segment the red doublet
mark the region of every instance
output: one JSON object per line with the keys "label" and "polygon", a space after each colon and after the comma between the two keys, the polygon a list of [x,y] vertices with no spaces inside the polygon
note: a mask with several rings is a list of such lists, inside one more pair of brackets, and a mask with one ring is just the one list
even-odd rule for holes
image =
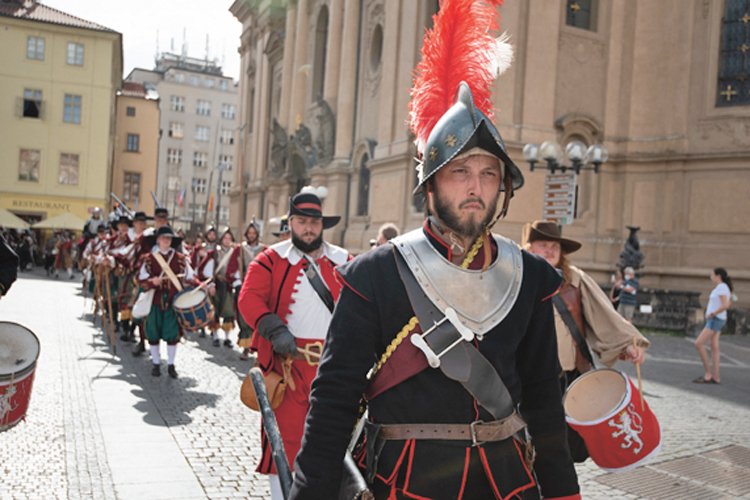
{"label": "red doublet", "polygon": [[[257,353],[258,364],[265,373],[272,370],[282,373],[280,364],[274,356],[271,343],[257,333],[257,322],[268,314],[277,314],[286,324],[293,303],[306,261],[294,252],[291,241],[284,241],[271,246],[258,255],[249,267],[238,300],[238,308],[244,319],[254,330],[250,348]],[[292,366],[292,377],[297,389],[292,392],[288,386],[285,397],[275,412],[288,460],[292,464],[301,444],[305,416],[309,407],[310,384],[317,373],[317,365],[310,365],[304,360],[295,360]],[[334,302],[338,299],[342,286],[335,276],[334,268],[352,258],[341,248],[326,244],[326,254],[316,260],[321,276],[331,292]],[[262,439],[263,455],[256,470],[262,473],[276,473],[271,457],[269,444],[264,433]],[[317,340],[313,339],[296,338],[297,346],[302,347]],[[309,300],[319,300],[317,296]]]}
{"label": "red doublet", "polygon": [[[157,305],[163,310],[171,306],[173,298],[179,292],[171,281],[165,274],[161,284],[156,290],[153,300],[153,305]],[[147,280],[162,275],[162,268],[155,258],[153,252],[144,257],[143,266],[145,266],[148,277],[144,279],[139,279],[139,284],[145,291],[156,287]],[[174,251],[173,257],[162,255],[172,271],[177,275],[185,273],[187,268],[187,257],[179,252]],[[166,303],[162,303],[162,292],[168,291]]]}

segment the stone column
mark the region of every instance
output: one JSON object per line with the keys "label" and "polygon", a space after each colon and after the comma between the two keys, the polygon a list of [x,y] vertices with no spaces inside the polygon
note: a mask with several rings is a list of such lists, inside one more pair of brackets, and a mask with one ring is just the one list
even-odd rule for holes
{"label": "stone column", "polygon": [[326,59],[326,72],[323,93],[324,98],[329,104],[335,113],[337,109],[336,97],[339,86],[339,76],[341,60],[341,51],[342,27],[344,11],[344,0],[331,0],[330,9]]}
{"label": "stone column", "polygon": [[298,122],[304,117],[304,110],[306,97],[311,75],[311,69],[308,65],[309,27],[309,21],[307,17],[308,5],[308,0],[299,0],[297,6],[296,33],[296,37],[294,45],[294,63],[292,69],[292,87],[290,101],[288,124],[288,132],[291,134],[297,127]]}
{"label": "stone column", "polygon": [[257,83],[256,90],[257,104],[256,113],[257,119],[255,133],[256,139],[256,167],[260,177],[265,177],[265,173],[267,166],[268,151],[269,143],[268,138],[270,131],[270,87],[272,83],[269,77],[270,66],[267,55],[263,49],[266,45],[270,36],[268,32],[258,42],[259,50],[258,52],[259,56],[257,66]]}
{"label": "stone column", "polygon": [[348,158],[353,147],[352,136],[354,114],[357,103],[354,101],[356,92],[356,67],[358,63],[357,44],[359,33],[359,20],[360,14],[358,1],[347,1],[345,5],[343,31],[341,45],[341,55],[338,90],[336,135],[335,148],[335,158]]}
{"label": "stone column", "polygon": [[294,78],[293,70],[294,60],[294,50],[296,35],[295,29],[297,8],[291,4],[287,9],[286,14],[285,35],[283,58],[283,67],[282,86],[280,100],[280,107],[278,119],[281,126],[288,129],[289,119],[289,115],[284,111],[289,110],[290,96]]}
{"label": "stone column", "polygon": [[384,3],[385,14],[382,55],[383,54],[380,86],[379,107],[380,116],[378,122],[378,130],[377,134],[378,146],[375,154],[375,158],[389,154],[390,147],[393,136],[393,120],[395,97],[395,86],[398,63],[398,58],[400,39],[400,13],[403,2],[388,2]]}

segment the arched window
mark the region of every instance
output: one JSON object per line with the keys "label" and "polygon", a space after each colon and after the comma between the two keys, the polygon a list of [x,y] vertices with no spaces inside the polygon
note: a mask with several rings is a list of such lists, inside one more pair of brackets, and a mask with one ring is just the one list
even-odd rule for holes
{"label": "arched window", "polygon": [[316,25],[313,70],[313,78],[312,99],[315,100],[320,97],[323,98],[323,93],[325,78],[327,44],[327,40],[329,20],[329,16],[327,7],[323,6],[319,13]]}
{"label": "arched window", "polygon": [[367,154],[363,154],[360,160],[359,171],[358,193],[357,206],[357,216],[368,215],[369,203],[370,172],[367,164],[369,157]]}

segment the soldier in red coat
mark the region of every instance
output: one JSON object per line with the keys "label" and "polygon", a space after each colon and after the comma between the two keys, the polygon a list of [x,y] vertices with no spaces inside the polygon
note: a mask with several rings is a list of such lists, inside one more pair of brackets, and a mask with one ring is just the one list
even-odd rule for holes
{"label": "soldier in red coat", "polygon": [[[250,265],[241,290],[238,302],[239,311],[243,318],[254,330],[251,347],[257,354],[258,363],[264,372],[273,370],[283,374],[282,364],[285,359],[292,358],[291,373],[292,382],[288,384],[284,400],[275,411],[288,460],[291,464],[299,449],[304,420],[309,404],[309,395],[311,383],[316,374],[320,355],[332,313],[333,305],[342,287],[334,276],[334,268],[350,259],[348,251],[323,240],[323,230],[333,227],[340,220],[339,216],[323,216],[320,198],[312,192],[302,192],[290,199],[289,220],[292,238],[273,245],[258,255]],[[281,499],[281,489],[271,457],[268,439],[263,434],[262,441],[263,455],[256,471],[269,475],[273,499]]]}

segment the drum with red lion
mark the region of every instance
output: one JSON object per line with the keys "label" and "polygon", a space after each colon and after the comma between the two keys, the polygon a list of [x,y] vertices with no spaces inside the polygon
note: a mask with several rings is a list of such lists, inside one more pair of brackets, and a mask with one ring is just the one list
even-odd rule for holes
{"label": "drum with red lion", "polygon": [[37,360],[40,352],[40,343],[35,334],[26,328],[18,324],[10,322],[0,322],[0,431],[4,431],[14,426],[25,417],[29,404]]}
{"label": "drum with red lion", "polygon": [[567,389],[563,401],[567,423],[581,435],[594,462],[604,470],[615,472],[624,471],[641,465],[659,453],[661,446],[661,435],[658,420],[627,374],[613,369],[597,369],[588,372],[576,379]]}

